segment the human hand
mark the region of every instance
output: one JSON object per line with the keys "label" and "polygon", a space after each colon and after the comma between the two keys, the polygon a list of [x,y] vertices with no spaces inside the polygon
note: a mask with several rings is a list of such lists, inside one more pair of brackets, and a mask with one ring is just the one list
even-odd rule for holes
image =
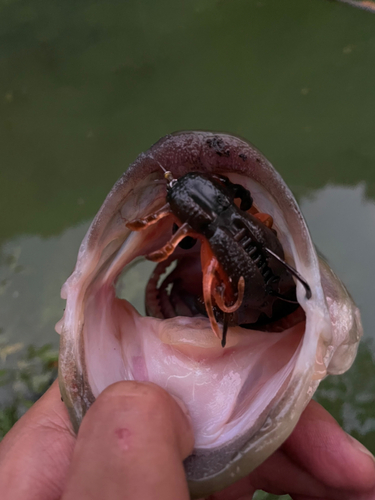
{"label": "human hand", "polygon": [[[189,496],[181,462],[193,449],[193,436],[187,419],[175,401],[161,389],[151,384],[121,382],[106,389],[92,406],[83,421],[77,439],[72,429],[56,383],[47,392],[10,431],[0,445],[0,499],[5,500],[94,500],[98,499],[147,500],[188,500]],[[312,401],[307,407],[291,437],[263,464],[247,477],[224,491],[211,496],[210,500],[236,500],[240,497],[251,498],[257,488],[279,494],[289,492],[294,500],[341,499],[375,500],[375,464],[372,458],[345,434],[331,416],[319,405]]]}
{"label": "human hand", "polygon": [[182,462],[192,451],[194,442],[193,434],[188,419],[174,399],[157,385],[132,382],[122,382],[114,384],[105,390],[91,407],[83,420],[77,438],[73,431],[65,405],[61,400],[57,381],[42,397],[15,425],[0,444],[0,500],[120,500],[140,499],[189,500],[189,495]]}

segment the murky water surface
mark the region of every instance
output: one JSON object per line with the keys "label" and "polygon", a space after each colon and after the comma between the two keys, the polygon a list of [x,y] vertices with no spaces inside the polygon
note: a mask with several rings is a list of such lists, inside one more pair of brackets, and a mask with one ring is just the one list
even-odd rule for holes
{"label": "murky water surface", "polygon": [[184,129],[202,129],[232,132],[250,140],[266,154],[296,194],[317,245],[346,284],[362,310],[365,336],[353,368],[345,376],[328,378],[321,385],[317,397],[351,433],[375,452],[375,336],[374,332],[375,246],[375,15],[341,4],[320,0],[195,0],[179,2],[172,0],[130,0],[122,2],[35,0],[8,0],[0,3],[0,153],[0,369],[5,367],[22,345],[59,344],[53,325],[61,317],[64,303],[59,297],[60,287],[73,268],[80,240],[111,186],[138,154],[168,132]]}

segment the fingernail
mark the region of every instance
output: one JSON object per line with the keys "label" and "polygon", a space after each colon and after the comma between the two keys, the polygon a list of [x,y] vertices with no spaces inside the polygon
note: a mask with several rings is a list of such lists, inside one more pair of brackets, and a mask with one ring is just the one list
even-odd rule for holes
{"label": "fingernail", "polygon": [[351,435],[347,434],[349,440],[354,448],[359,451],[371,457],[374,461],[375,463],[375,458],[373,454],[361,443],[353,437]]}

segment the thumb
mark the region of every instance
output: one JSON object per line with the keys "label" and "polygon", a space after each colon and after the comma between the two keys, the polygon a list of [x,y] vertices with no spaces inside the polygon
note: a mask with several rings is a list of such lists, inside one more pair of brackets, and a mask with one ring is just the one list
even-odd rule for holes
{"label": "thumb", "polygon": [[93,500],[106,498],[126,500],[130,499],[155,500],[189,499],[189,495],[182,462],[191,452],[193,447],[193,435],[188,419],[174,399],[166,392],[156,385],[133,382],[119,382],[107,388],[98,398],[89,410],[80,427],[66,488],[62,500]]}

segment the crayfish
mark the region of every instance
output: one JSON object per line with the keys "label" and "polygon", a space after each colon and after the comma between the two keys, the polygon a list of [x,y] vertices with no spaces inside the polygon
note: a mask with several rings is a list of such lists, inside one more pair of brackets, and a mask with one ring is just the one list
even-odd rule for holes
{"label": "crayfish", "polygon": [[[157,262],[165,261],[175,250],[178,245],[182,248],[189,249],[200,239],[201,245],[201,258],[203,278],[202,288],[205,310],[211,324],[212,329],[225,347],[228,326],[239,324],[251,327],[260,317],[273,319],[277,314],[278,305],[274,305],[275,301],[282,301],[297,306],[293,276],[301,282],[306,291],[306,298],[311,298],[311,290],[305,279],[291,266],[286,263],[282,246],[273,227],[273,221],[270,215],[258,212],[254,206],[251,194],[244,186],[230,182],[228,177],[217,174],[188,173],[178,179],[174,179],[171,171],[165,171],[166,187],[166,204],[156,211],[146,217],[129,221],[126,226],[132,230],[141,230],[157,222],[164,217],[172,215],[175,231],[171,238],[162,248],[147,255],[148,259]],[[221,335],[218,321],[224,323]]]}

